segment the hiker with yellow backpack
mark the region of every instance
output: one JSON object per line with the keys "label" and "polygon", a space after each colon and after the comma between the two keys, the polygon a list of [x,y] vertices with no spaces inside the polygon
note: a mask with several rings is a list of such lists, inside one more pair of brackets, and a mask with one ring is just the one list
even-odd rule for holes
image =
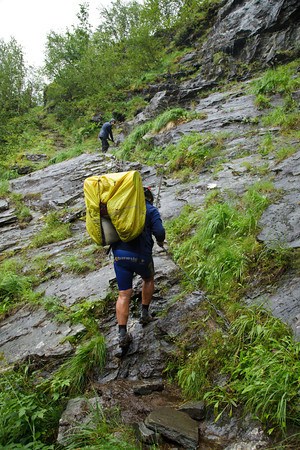
{"label": "hiker with yellow backpack", "polygon": [[142,279],[142,309],[140,318],[140,322],[143,326],[147,324],[153,319],[149,313],[149,306],[151,302],[154,291],[154,267],[152,255],[152,251],[154,243],[152,236],[154,236],[159,246],[163,247],[165,238],[165,232],[159,211],[153,204],[154,196],[149,188],[144,188],[146,207],[146,216],[144,229],[140,235],[134,239],[128,242],[119,241],[112,244],[112,249],[114,257],[114,268],[117,280],[119,292],[116,307],[116,313],[119,331],[119,347],[124,348],[129,346],[132,340],[131,334],[127,332],[127,324],[128,320],[133,278],[134,274],[140,275]]}
{"label": "hiker with yellow backpack", "polygon": [[127,326],[134,273],[142,277],[142,308],[140,321],[144,326],[152,320],[149,309],[154,290],[154,269],[152,251],[154,243],[153,235],[159,246],[164,247],[165,232],[159,211],[153,204],[154,198],[150,188],[143,188],[142,179],[140,173],[135,171],[105,174],[98,176],[91,176],[84,181],[84,192],[86,207],[86,228],[91,238],[99,245],[108,246],[112,249],[114,257],[114,266],[119,292],[116,304],[116,313],[119,331],[119,344],[122,350],[127,350],[133,338],[127,331]]}

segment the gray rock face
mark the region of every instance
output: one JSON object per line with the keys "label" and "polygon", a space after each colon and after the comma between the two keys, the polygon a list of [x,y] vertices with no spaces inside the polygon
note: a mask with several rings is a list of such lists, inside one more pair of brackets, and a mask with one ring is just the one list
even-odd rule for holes
{"label": "gray rock face", "polygon": [[285,245],[292,248],[299,248],[300,244],[300,210],[299,206],[300,190],[300,151],[299,151],[272,170],[276,173],[275,186],[283,191],[283,196],[279,203],[270,205],[263,214],[260,223],[262,227],[262,232],[258,235],[258,239],[270,245],[275,243]]}
{"label": "gray rock face", "polygon": [[70,437],[79,426],[93,427],[95,423],[95,419],[93,422],[93,417],[97,408],[101,408],[102,404],[101,402],[101,398],[97,397],[91,398],[89,399],[77,397],[69,400],[67,406],[60,419],[59,424],[59,430],[57,440],[58,443],[62,445],[66,445]]}
{"label": "gray rock face", "polygon": [[198,423],[186,414],[171,408],[165,407],[154,411],[146,418],[145,423],[147,427],[160,433],[168,439],[181,445],[188,450],[195,450],[198,446]]}
{"label": "gray rock face", "polygon": [[110,284],[115,278],[114,272],[112,263],[94,272],[91,272],[83,276],[74,276],[66,274],[61,278],[48,281],[39,285],[38,291],[43,292],[48,297],[53,296],[60,299],[66,306],[70,306],[75,303],[83,299],[87,299],[90,301],[104,299],[110,290]]}
{"label": "gray rock face", "polygon": [[72,345],[67,341],[62,342],[65,337],[75,336],[84,330],[83,326],[79,325],[71,327],[68,323],[60,324],[54,322],[50,314],[48,314],[41,308],[34,310],[28,307],[24,307],[10,317],[2,321],[0,325],[0,351],[3,353],[5,362],[10,364],[23,361],[27,359],[38,364],[39,362],[60,358],[72,352]]}
{"label": "gray rock face", "polygon": [[[300,6],[298,0],[270,0],[264,1],[250,0],[228,0],[219,12],[218,18],[201,50],[198,54],[198,60],[201,64],[200,75],[191,83],[190,87],[195,90],[197,86],[202,88],[204,80],[210,80],[214,77],[224,77],[224,73],[229,73],[234,77],[237,72],[237,68],[241,63],[248,64],[254,61],[263,67],[279,61],[285,58],[285,52],[297,54],[295,43],[299,41],[300,31],[298,24],[300,13]],[[215,62],[214,57],[219,55],[219,63]]]}

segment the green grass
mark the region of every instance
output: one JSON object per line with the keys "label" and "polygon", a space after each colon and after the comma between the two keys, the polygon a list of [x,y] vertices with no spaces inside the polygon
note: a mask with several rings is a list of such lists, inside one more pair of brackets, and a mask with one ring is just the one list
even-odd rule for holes
{"label": "green grass", "polygon": [[8,313],[16,305],[23,302],[31,302],[35,303],[39,297],[40,294],[34,292],[33,288],[34,286],[34,278],[30,276],[25,276],[22,270],[24,265],[15,260],[9,259],[3,262],[0,267],[0,316]]}
{"label": "green grass", "polygon": [[262,117],[262,122],[263,126],[268,127],[278,126],[282,128],[283,131],[291,131],[299,129],[300,119],[300,113],[297,111],[293,112],[289,112],[283,107],[278,107],[273,110],[266,116]]}
{"label": "green grass", "polygon": [[[251,283],[262,285],[271,283],[290,263],[291,251],[281,247],[266,248],[256,240],[259,220],[263,211],[278,194],[271,181],[262,181],[250,187],[241,198],[231,197],[225,201],[218,192],[207,198],[204,208],[197,210],[190,207],[183,210],[180,216],[166,223],[169,246],[174,258],[182,269],[186,289],[191,290],[200,289],[206,291],[206,301],[207,315],[200,316],[191,327],[200,326],[200,331],[193,343],[194,351],[191,351],[187,336],[181,338],[176,371],[176,362],[170,369],[187,399],[204,399],[208,405],[214,408],[216,421],[225,413],[231,415],[237,406],[244,405],[245,411],[256,415],[270,433],[275,429],[284,432],[289,421],[298,425],[300,414],[297,406],[299,401],[298,360],[300,344],[294,342],[288,327],[261,308],[243,308],[239,303]],[[220,324],[220,328],[212,332],[210,318]],[[224,382],[220,385],[215,381],[221,375]]]}
{"label": "green grass", "polygon": [[53,398],[57,399],[64,393],[75,395],[82,393],[87,385],[94,369],[102,370],[104,367],[106,359],[106,349],[105,340],[102,335],[98,335],[87,342],[78,347],[74,356],[61,365],[50,382],[50,386]]}
{"label": "green grass", "polygon": [[[165,111],[155,119],[144,123],[135,128],[129,135],[122,144],[121,149],[116,151],[116,155],[123,159],[130,159],[140,157],[144,151],[150,152],[154,149],[149,139],[153,135],[161,130],[169,124],[173,124],[188,121],[198,117],[203,117],[202,115],[197,113],[180,108],[174,108]],[[149,138],[147,139],[145,138],[149,132]],[[144,161],[145,157],[141,160]]]}
{"label": "green grass", "polygon": [[[270,202],[269,197],[274,195],[274,188],[271,182],[262,182],[248,189],[242,199],[233,203],[219,202],[218,198],[207,206],[205,210],[194,211],[188,219],[184,210],[180,217],[168,223],[167,228],[168,239],[171,244],[172,251],[176,261],[185,271],[196,286],[203,288],[213,295],[223,295],[238,291],[248,282],[252,268],[263,249],[256,240],[257,225],[261,214]],[[179,224],[185,221],[190,224],[190,232],[186,231],[187,224],[182,230]]]}
{"label": "green grass", "polygon": [[43,246],[49,244],[61,241],[66,239],[72,235],[70,223],[62,223],[59,218],[59,215],[55,212],[51,212],[45,219],[46,224],[33,238],[31,242],[31,247],[38,248]]}
{"label": "green grass", "polygon": [[[218,331],[203,340],[202,345],[180,368],[177,374],[177,380],[186,398],[195,399],[204,399],[207,405],[214,408],[216,422],[225,412],[230,415],[237,406],[244,405],[244,411],[250,413],[259,419],[271,434],[274,430],[284,433],[289,424],[299,425],[300,418],[299,401],[299,375],[300,364],[299,360],[300,344],[294,341],[292,334],[288,327],[261,307],[255,306],[250,308],[241,307],[236,312],[236,317],[226,334]],[[215,379],[220,373],[224,382],[221,384],[215,384]]]}
{"label": "green grass", "polygon": [[252,84],[253,88],[253,93],[256,95],[272,95],[277,93],[282,94],[290,94],[294,91],[298,89],[300,85],[300,79],[299,75],[296,70],[296,62],[290,63],[292,64],[277,67],[277,68],[268,70],[259,80],[255,80]]}
{"label": "green grass", "polygon": [[85,259],[73,255],[70,256],[65,258],[64,261],[64,268],[68,271],[79,274],[87,273],[87,272],[95,270],[96,267],[94,263],[90,261],[86,261]]}

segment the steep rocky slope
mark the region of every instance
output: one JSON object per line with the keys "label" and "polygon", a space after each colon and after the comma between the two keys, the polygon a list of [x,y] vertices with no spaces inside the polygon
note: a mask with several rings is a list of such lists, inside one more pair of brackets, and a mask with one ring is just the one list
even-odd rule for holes
{"label": "steep rocky slope", "polygon": [[[203,47],[181,61],[184,68],[200,62],[204,68],[192,79],[154,86],[148,107],[129,123],[123,124],[123,129],[130,129],[152,117],[171,105],[190,107],[191,98],[194,110],[203,113],[203,118],[172,126],[151,138],[158,147],[177,142],[181,136],[195,131],[226,135],[222,151],[214,161],[204,167],[196,180],[183,182],[165,177],[159,190],[161,178],[155,168],[117,160],[112,155],[89,154],[41,170],[12,181],[11,191],[22,194],[32,214],[32,219],[26,227],[20,227],[15,212],[8,201],[0,201],[0,247],[3,258],[15,255],[27,258],[24,273],[29,270],[37,257],[45,261],[45,272],[37,291],[44,293],[44,299],[54,298],[67,310],[86,301],[95,303],[105,299],[115,286],[111,257],[94,247],[86,233],[84,219],[83,179],[94,174],[135,169],[140,171],[145,184],[152,186],[155,194],[159,193],[161,214],[164,220],[176,217],[187,203],[201,208],[209,191],[217,190],[226,195],[231,192],[241,196],[250,185],[260,180],[271,179],[282,194],[265,212],[260,222],[261,232],[256,238],[268,245],[279,242],[297,251],[300,242],[299,181],[299,138],[285,136],[281,139],[296,150],[293,155],[278,163],[274,151],[264,155],[259,149],[265,135],[280,137],[280,127],[263,127],[261,119],[267,112],[256,109],[253,95],[247,93],[248,81],[204,95],[203,91],[218,84],[226,69],[232,77],[236,76],[242,60],[272,62],[289,52],[296,54],[295,44],[299,29],[296,25],[299,14],[298,1],[245,2],[232,0],[228,2],[220,12],[215,26]],[[203,416],[203,405],[183,405],[181,393],[165,380],[164,373],[168,359],[176,349],[176,337],[184,334],[190,321],[202,318],[205,295],[200,289],[176,302],[173,301],[182,291],[180,283],[181,273],[168,254],[155,247],[156,289],[151,310],[159,319],[143,329],[138,322],[139,304],[138,295],[140,284],[136,280],[135,297],[131,306],[129,328],[134,336],[134,342],[125,359],[116,358],[117,343],[114,301],[109,302],[104,316],[95,312],[99,327],[106,339],[108,355],[104,371],[94,371],[91,383],[98,397],[93,400],[107,407],[120,406],[123,422],[135,425],[141,438],[148,443],[157,437],[153,431],[158,429],[165,441],[177,442],[177,448],[195,448],[208,449],[269,448],[269,441],[258,424],[249,419],[234,417],[215,424],[211,415]],[[0,348],[6,363],[18,365],[25,361],[44,371],[47,378],[63,360],[75,350],[74,340],[64,338],[79,337],[85,332],[84,324],[61,323],[42,305],[22,305],[0,322]],[[278,280],[277,285],[253,286],[249,290],[244,302],[264,304],[276,315],[291,326],[297,339],[300,335],[300,278],[296,264]],[[43,228],[43,217],[51,211],[64,211],[63,220],[71,225],[72,235],[68,239],[34,249],[30,247],[31,239]],[[68,429],[75,419],[82,421],[87,413],[86,399],[72,399],[61,421],[58,440],[63,443]],[[66,258],[73,255],[80,257],[90,251],[98,267],[81,276],[67,271]],[[223,52],[227,64],[211,64],[214,54]],[[282,105],[284,100],[279,94],[270,99],[273,106]],[[294,92],[294,100],[299,102],[299,92]],[[212,164],[218,164],[218,171],[214,171]]]}
{"label": "steep rocky slope", "polygon": [[[114,276],[111,258],[99,252],[101,267],[82,276],[66,272],[63,259],[68,255],[80,255],[82,248],[92,247],[85,230],[85,223],[79,218],[84,216],[84,202],[82,192],[83,179],[92,174],[137,169],[141,172],[144,182],[157,192],[160,180],[155,168],[142,166],[138,163],[119,162],[111,155],[86,154],[72,160],[55,165],[13,181],[10,186],[14,192],[22,192],[33,214],[33,219],[26,228],[20,229],[17,223],[9,224],[15,212],[9,209],[4,214],[8,220],[7,225],[2,226],[1,239],[2,252],[15,252],[25,251],[29,262],[37,255],[47,261],[47,266],[57,266],[57,272],[41,283],[37,289],[48,297],[55,297],[67,308],[86,300],[91,302],[104,298],[114,284]],[[223,193],[231,191],[241,195],[249,185],[271,175],[275,183],[284,193],[275,205],[271,205],[265,212],[261,222],[262,229],[258,238],[267,244],[277,239],[294,248],[299,248],[299,166],[300,150],[278,165],[274,155],[263,156],[258,152],[260,139],[266,133],[279,131],[262,128],[259,121],[251,122],[251,118],[264,114],[254,108],[253,97],[243,95],[244,86],[242,85],[224,93],[213,94],[199,101],[197,108],[206,113],[206,118],[179,125],[155,137],[163,146],[165,142],[176,142],[177,136],[194,131],[211,131],[215,133],[227,133],[220,170],[216,173],[207,166],[196,181],[184,183],[164,177],[160,193],[161,215],[166,220],[176,216],[185,204],[202,205],[209,190],[216,189]],[[155,248],[156,279],[157,283],[152,309],[154,314],[165,313],[156,321],[143,329],[138,322],[139,300],[132,302],[129,330],[134,334],[134,343],[125,360],[116,359],[117,339],[113,300],[104,317],[99,319],[99,326],[107,341],[108,355],[104,373],[96,374],[94,382],[101,394],[100,399],[107,406],[121,405],[123,419],[128,423],[139,422],[159,406],[178,407],[182,401],[179,393],[163,384],[163,373],[167,359],[176,349],[172,339],[184,333],[190,318],[195,320],[195,313],[200,317],[204,293],[198,292],[173,305],[173,297],[180,293],[180,271],[167,255]],[[61,338],[85,332],[82,325],[59,324],[41,307],[33,309],[28,306],[24,306],[0,323],[1,350],[9,363],[19,363],[25,359],[40,367],[47,363],[48,370],[58,365],[60,360],[73,351],[72,345]],[[299,332],[300,302],[299,298],[300,280],[298,273],[292,269],[282,277],[277,286],[256,287],[248,293],[246,301],[267,303],[274,313],[292,326],[297,337]],[[65,220],[72,222],[72,237],[64,241],[44,246],[36,250],[28,248],[31,238],[41,227],[41,216],[49,209],[58,210],[65,209]],[[251,441],[255,438],[246,434],[254,427],[249,423],[247,430],[241,431],[241,423],[233,426],[236,436],[228,437],[228,425],[215,430],[212,442],[217,441],[222,448],[228,448],[229,442]],[[135,393],[145,382],[149,387],[151,394],[143,398],[142,404],[133,400],[138,398]],[[267,175],[260,175],[259,168],[268,164]],[[193,439],[184,428],[185,439]],[[183,442],[175,433],[170,438]],[[137,294],[140,286],[138,282],[135,287]],[[128,395],[124,398],[124,388]]]}

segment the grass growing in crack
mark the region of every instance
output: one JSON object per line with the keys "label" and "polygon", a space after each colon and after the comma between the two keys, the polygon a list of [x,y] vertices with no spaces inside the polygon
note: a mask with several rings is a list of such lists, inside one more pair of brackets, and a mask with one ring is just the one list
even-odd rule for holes
{"label": "grass growing in crack", "polygon": [[94,263],[85,260],[85,259],[77,257],[77,256],[72,255],[70,256],[65,258],[64,261],[64,267],[69,271],[73,273],[80,274],[87,273],[87,272],[95,270],[96,267]]}
{"label": "grass growing in crack", "polygon": [[278,93],[281,94],[289,95],[300,87],[300,78],[297,72],[297,61],[284,66],[280,66],[274,69],[267,70],[259,80],[255,80],[252,84],[253,88],[253,93],[256,95],[273,95]]}
{"label": "grass growing in crack", "polygon": [[282,147],[275,152],[275,158],[277,163],[279,163],[291,156],[296,152],[296,147],[288,146],[284,146],[286,147]]}
{"label": "grass growing in crack", "polygon": [[69,223],[62,223],[59,217],[57,212],[51,212],[45,219],[45,225],[42,230],[35,235],[31,243],[31,247],[38,248],[44,245],[54,243],[66,239],[72,235],[71,231],[71,227]]}
{"label": "grass growing in crack", "polygon": [[[133,154],[135,159],[141,155],[144,151],[149,152],[153,149],[153,145],[149,143],[149,139],[145,139],[148,133],[157,133],[169,124],[173,124],[188,121],[198,117],[202,117],[200,113],[197,113],[180,108],[174,108],[164,112],[155,119],[147,122],[135,128],[134,130],[125,140],[120,151],[117,151],[116,154],[123,159],[131,159]],[[144,161],[143,157],[142,161]]]}
{"label": "grass growing in crack", "polygon": [[240,309],[236,319],[232,324],[227,337],[226,351],[222,360],[222,373],[227,374],[227,382],[221,386],[216,386],[205,394],[204,398],[208,404],[213,406],[217,415],[230,405],[229,399],[234,400],[235,404],[243,403],[245,411],[249,411],[261,420],[270,433],[277,429],[284,433],[288,422],[298,426],[300,421],[299,400],[299,380],[297,375],[300,369],[299,355],[300,351],[300,343],[294,341],[292,334],[288,327],[268,312],[258,307]]}
{"label": "grass growing in crack", "polygon": [[300,113],[297,111],[288,112],[284,107],[278,107],[273,110],[267,115],[262,118],[262,124],[265,126],[280,126],[283,131],[287,132],[291,132],[294,130],[299,130],[300,120]]}
{"label": "grass growing in crack", "polygon": [[53,377],[50,383],[50,388],[53,398],[57,400],[59,398],[64,394],[69,395],[74,395],[82,393],[87,385],[93,372],[96,368],[101,371],[104,367],[106,359],[106,346],[104,337],[101,334],[93,338],[89,341],[83,344],[77,348],[75,355],[62,364]]}
{"label": "grass growing in crack", "polygon": [[15,213],[17,217],[20,224],[24,226],[27,223],[31,221],[32,217],[29,207],[25,205],[23,196],[20,194],[12,193],[10,197],[13,205],[15,208]]}

